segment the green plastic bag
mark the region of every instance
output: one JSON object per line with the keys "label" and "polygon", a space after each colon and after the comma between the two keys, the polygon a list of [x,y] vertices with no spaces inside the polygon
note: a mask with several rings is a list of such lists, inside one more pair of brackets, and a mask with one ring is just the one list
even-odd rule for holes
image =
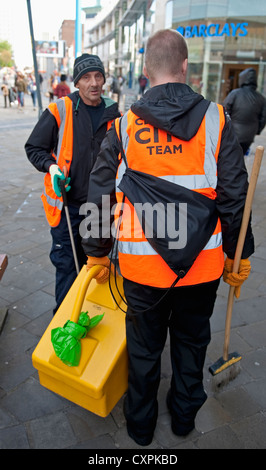
{"label": "green plastic bag", "polygon": [[56,356],[60,358],[65,365],[72,366],[78,366],[80,360],[81,352],[81,344],[80,339],[84,338],[87,334],[89,330],[97,325],[103,318],[104,314],[95,316],[91,318],[89,317],[88,312],[81,312],[77,323],[68,320],[63,327],[52,329],[51,334],[51,339]]}

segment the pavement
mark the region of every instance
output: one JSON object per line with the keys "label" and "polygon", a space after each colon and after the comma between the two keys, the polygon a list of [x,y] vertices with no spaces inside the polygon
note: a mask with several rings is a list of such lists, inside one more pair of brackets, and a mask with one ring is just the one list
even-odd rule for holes
{"label": "pavement", "polygon": [[[180,450],[229,449],[266,449],[266,316],[266,154],[263,159],[253,205],[253,228],[256,246],[255,254],[251,258],[252,271],[248,280],[242,287],[240,299],[235,300],[231,328],[230,351],[237,351],[242,356],[240,373],[236,378],[218,389],[208,369],[222,354],[228,285],[221,282],[213,315],[211,320],[212,340],[208,348],[204,374],[204,385],[208,395],[208,399],[197,415],[195,429],[185,438],[176,436],[171,432],[170,419],[165,400],[171,377],[171,369],[168,340],[163,354],[161,380],[158,398],[159,402],[159,414],[153,442],[145,448],[137,445],[127,434],[123,412],[123,396],[106,419],[102,418],[61,397],[40,385],[37,370],[33,368],[31,357],[32,353],[52,318],[52,310],[54,306],[54,269],[49,259],[51,239],[40,198],[44,177],[28,162],[24,149],[24,144],[38,118],[38,110],[33,110],[30,98],[26,96],[26,104],[23,113],[15,108],[5,109],[0,95],[0,159],[1,163],[0,186],[0,253],[8,254],[8,266],[0,283],[1,334],[0,339],[0,449],[87,449],[90,456],[94,452],[111,454],[125,449],[139,456],[142,452],[179,455]],[[244,159],[250,174],[256,145],[266,146],[266,128],[252,146],[250,155]],[[47,106],[47,99],[43,96],[43,106]]]}

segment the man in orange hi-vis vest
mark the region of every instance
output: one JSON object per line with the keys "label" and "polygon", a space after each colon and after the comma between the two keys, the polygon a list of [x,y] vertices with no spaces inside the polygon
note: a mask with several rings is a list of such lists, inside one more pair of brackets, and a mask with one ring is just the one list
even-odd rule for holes
{"label": "man in orange hi-vis vest", "polygon": [[79,226],[83,216],[79,213],[80,207],[87,200],[88,182],[88,176],[94,164],[102,141],[113,120],[120,116],[117,103],[101,95],[105,79],[105,72],[103,64],[98,56],[89,54],[83,54],[75,59],[73,77],[75,86],[78,90],[49,104],[36,125],[26,143],[25,148],[29,160],[38,170],[45,173],[42,200],[47,220],[51,228],[52,242],[50,258],[56,269],[56,284],[55,289],[56,305],[54,312],[55,314],[76,277],[77,271],[74,260],[65,211],[59,182],[67,176],[67,186],[68,206],[79,267],[83,266],[86,261],[79,233]]}
{"label": "man in orange hi-vis vest", "polygon": [[[129,362],[128,389],[124,404],[128,435],[140,445],[148,445],[152,441],[158,414],[157,394],[161,370],[161,356],[169,328],[172,377],[167,403],[171,416],[172,431],[178,435],[185,436],[194,429],[196,414],[207,398],[202,381],[206,350],[210,340],[210,320],[213,310],[218,286],[226,263],[227,273],[231,270],[241,223],[248,183],[247,174],[241,149],[234,134],[231,123],[222,106],[205,99],[186,85],[188,54],[186,42],[182,35],[173,30],[160,30],[149,38],[146,46],[144,73],[152,86],[131,108],[123,117],[117,119],[105,138],[89,181],[88,200],[95,204],[104,217],[99,237],[84,237],[83,244],[90,268],[93,264],[108,265],[107,256],[113,244],[106,225],[106,200],[116,198],[117,207],[110,206],[109,218],[118,252],[119,268],[124,280],[124,290],[127,307],[126,318],[126,331]],[[237,280],[239,287],[248,276],[250,271],[249,257],[254,251],[254,240],[249,223]]]}

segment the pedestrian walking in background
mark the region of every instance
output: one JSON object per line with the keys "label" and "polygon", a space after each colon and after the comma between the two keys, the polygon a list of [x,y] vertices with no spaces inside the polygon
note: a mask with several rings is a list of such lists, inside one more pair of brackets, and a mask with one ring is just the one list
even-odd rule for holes
{"label": "pedestrian walking in background", "polygon": [[4,82],[1,87],[2,93],[3,93],[4,101],[4,106],[5,108],[9,107],[7,105],[9,94],[9,90],[8,85]]}
{"label": "pedestrian walking in background", "polygon": [[[102,206],[102,194],[118,202],[123,216],[116,211],[114,217],[112,203],[109,215],[110,223],[121,218],[121,225],[117,226],[119,268],[124,279],[124,289],[127,306],[126,321],[126,332],[129,363],[128,389],[124,404],[128,435],[140,445],[147,445],[151,443],[156,425],[158,410],[157,396],[161,372],[160,363],[169,327],[172,370],[172,378],[167,403],[171,416],[172,432],[183,437],[193,430],[197,413],[207,398],[203,385],[203,369],[207,347],[210,341],[210,321],[221,276],[224,269],[224,252],[227,256],[226,264],[231,272],[248,186],[247,174],[241,149],[234,133],[231,122],[221,105],[208,101],[185,84],[189,55],[184,37],[175,30],[160,30],[148,39],[145,54],[144,74],[149,80],[151,88],[141,97],[121,119],[117,119],[105,138],[89,180],[88,200],[97,206],[97,222],[104,209],[104,222],[106,226],[106,211]],[[105,236],[106,231],[98,239],[86,234],[82,244],[88,257],[88,266],[107,263],[107,256],[112,248],[112,239]],[[249,224],[236,284],[240,286],[250,273],[249,257],[254,251],[254,242],[251,227]],[[181,241],[178,233],[160,235],[161,228],[174,219],[179,231],[189,228],[181,246],[175,247]],[[139,210],[139,206],[147,203],[158,209],[156,226],[152,209],[146,213]],[[168,212],[174,203],[175,217]],[[206,226],[207,233],[200,233],[202,226]],[[160,216],[158,205],[164,208]],[[178,201],[183,201],[185,209],[181,207]],[[232,282],[228,274],[225,282]],[[90,216],[92,227],[95,220]]]}
{"label": "pedestrian walking in background", "polygon": [[43,77],[41,73],[40,72],[39,75],[39,80],[40,88],[42,91]]}
{"label": "pedestrian walking in background", "polygon": [[55,71],[54,74],[53,78],[52,83],[53,96],[55,95],[55,91],[60,81],[60,78],[57,71]]}
{"label": "pedestrian walking in background", "polygon": [[144,74],[141,74],[138,79],[139,85],[139,92],[142,96],[143,95],[145,90],[148,83],[147,76],[146,78]]}
{"label": "pedestrian walking in background", "polygon": [[266,120],[266,100],[264,96],[257,91],[257,77],[256,70],[252,68],[247,68],[239,74],[239,88],[233,90],[228,94],[223,103],[227,111],[231,118],[236,135],[245,155],[250,147],[255,138],[256,135],[259,135],[265,126]]}
{"label": "pedestrian walking in background", "polygon": [[16,87],[14,86],[10,86],[9,93],[10,105],[13,106],[18,104],[17,95]]}
{"label": "pedestrian walking in background", "polygon": [[121,93],[121,89],[119,81],[117,77],[112,77],[111,91],[112,93],[112,99],[114,99],[118,104],[119,106],[120,97]]}
{"label": "pedestrian walking in background", "polygon": [[33,74],[29,74],[28,79],[28,91],[31,96],[33,105],[33,109],[36,110],[36,109],[37,89],[35,77]]}
{"label": "pedestrian walking in background", "polygon": [[53,85],[54,75],[51,75],[48,82],[48,91],[49,99],[49,103],[53,101],[54,96],[54,92]]}
{"label": "pedestrian walking in background", "polygon": [[79,226],[83,218],[79,213],[80,206],[87,201],[88,183],[88,175],[92,169],[107,129],[113,120],[120,115],[117,103],[106,97],[102,97],[102,88],[105,81],[105,73],[103,64],[98,56],[87,54],[83,54],[75,60],[73,77],[75,86],[78,90],[50,104],[41,116],[25,145],[26,153],[31,163],[40,171],[46,173],[44,180],[45,185],[42,199],[47,219],[51,227],[52,245],[50,257],[56,269],[56,302],[55,313],[71,286],[77,275],[61,192],[59,185],[60,180],[67,178],[68,205],[80,269],[86,262],[86,257],[81,245],[81,238],[79,234]]}
{"label": "pedestrian walking in background", "polygon": [[27,87],[24,75],[20,72],[18,72],[15,81],[15,85],[17,90],[18,100],[18,107],[21,111],[24,107],[24,95],[27,91]]}
{"label": "pedestrian walking in background", "polygon": [[105,92],[107,95],[107,96],[111,97],[112,91],[111,91],[113,80],[113,76],[111,74],[107,73],[106,76],[106,81],[104,87]]}
{"label": "pedestrian walking in background", "polygon": [[69,87],[66,82],[67,77],[66,76],[65,74],[62,74],[60,78],[60,82],[59,82],[54,90],[54,95],[57,96],[58,99],[62,97],[67,96],[71,92]]}

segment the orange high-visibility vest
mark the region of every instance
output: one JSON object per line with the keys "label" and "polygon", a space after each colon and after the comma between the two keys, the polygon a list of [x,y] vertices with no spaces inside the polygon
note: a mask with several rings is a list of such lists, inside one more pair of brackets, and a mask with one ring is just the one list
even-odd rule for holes
{"label": "orange high-visibility vest", "polygon": [[[72,159],[73,149],[73,117],[72,102],[69,97],[65,97],[55,102],[49,104],[48,109],[55,118],[58,126],[58,140],[57,155],[53,154],[56,163],[62,171],[64,166],[66,167],[68,175]],[[55,193],[52,187],[51,175],[48,171],[44,178],[44,190],[41,197],[43,204],[47,220],[51,227],[57,227],[61,219],[61,213],[63,206],[63,201],[62,197],[58,197]]]}
{"label": "orange high-visibility vest", "polygon": [[[61,170],[65,167],[67,171],[67,175],[69,174],[70,166],[72,161],[73,151],[73,108],[71,99],[67,96],[49,104],[48,109],[55,118],[59,129],[58,138],[57,155],[53,154],[55,160],[55,164],[59,166]],[[61,218],[61,212],[63,208],[63,201],[62,197],[58,197],[55,193],[52,187],[51,175],[48,171],[44,178],[44,190],[41,197],[43,204],[47,220],[51,227],[55,227],[59,225]],[[107,126],[107,130],[110,128],[113,121],[108,121]]]}
{"label": "orange high-visibility vest", "polygon": [[[216,199],[217,171],[217,163],[222,131],[225,123],[223,107],[211,102],[209,107],[196,135],[189,141],[184,141],[150,125],[137,116],[130,109],[121,119],[121,139],[128,166],[133,170],[147,173],[198,192],[212,199]],[[169,288],[177,277],[158,253],[154,250],[145,237],[135,211],[130,202],[125,197],[122,219],[118,236],[118,250],[120,271],[123,277],[138,283],[163,288]],[[198,256],[186,276],[178,281],[176,287],[207,282],[217,279],[221,276],[224,264],[224,256],[222,246],[222,240],[221,223],[219,218],[216,227],[208,243]],[[123,194],[118,187],[120,181],[126,168],[125,162],[121,158],[117,173],[116,184],[117,209],[121,209]],[[117,134],[119,139],[119,119],[116,119],[115,124]]]}

